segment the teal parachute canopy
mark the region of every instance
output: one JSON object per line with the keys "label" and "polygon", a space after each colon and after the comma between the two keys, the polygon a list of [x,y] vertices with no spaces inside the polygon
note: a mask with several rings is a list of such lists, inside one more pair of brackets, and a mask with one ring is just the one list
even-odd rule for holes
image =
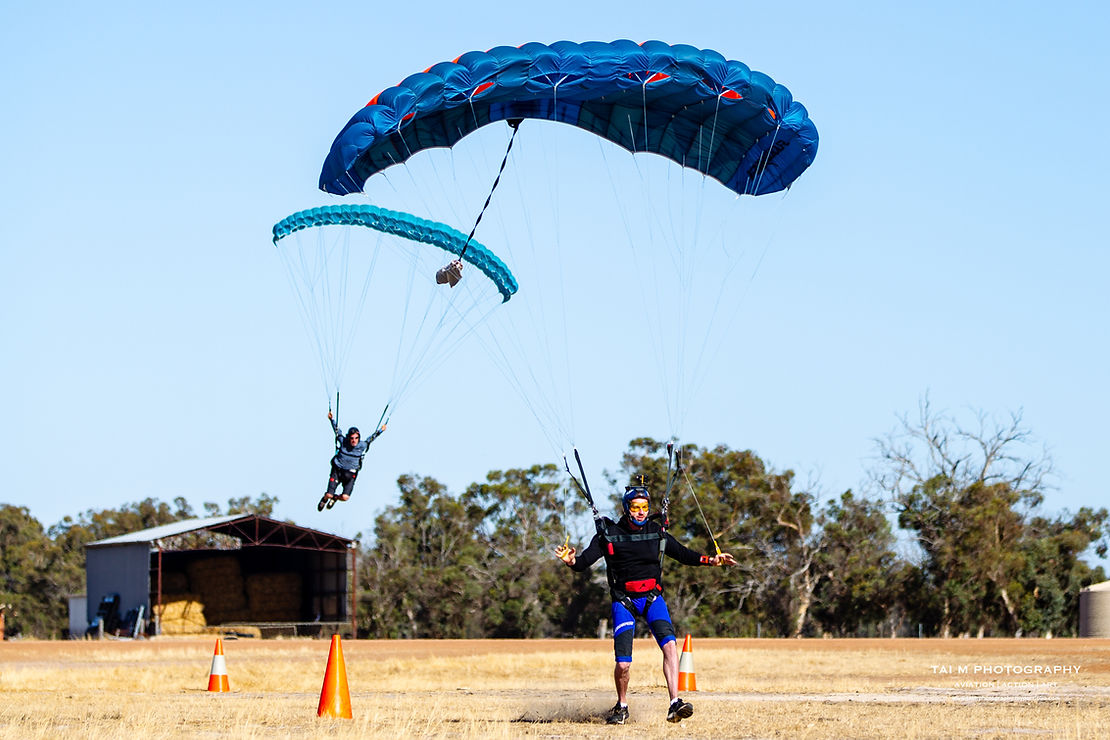
{"label": "teal parachute canopy", "polygon": [[273,226],[273,242],[276,246],[281,239],[303,229],[332,225],[362,226],[384,233],[435,246],[455,255],[462,255],[463,260],[473,265],[494,283],[506,303],[518,289],[518,283],[504,262],[482,245],[472,239],[467,246],[467,236],[447,225],[405,213],[381,208],[367,204],[354,204],[317,207],[294,213]]}

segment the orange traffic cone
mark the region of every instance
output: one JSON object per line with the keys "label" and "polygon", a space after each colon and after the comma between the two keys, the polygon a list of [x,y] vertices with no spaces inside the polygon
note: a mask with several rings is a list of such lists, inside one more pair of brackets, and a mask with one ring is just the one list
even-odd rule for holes
{"label": "orange traffic cone", "polygon": [[343,718],[352,718],[352,714],[349,690],[340,640],[340,636],[336,633],[332,638],[331,646],[318,709],[318,716],[325,716]]}
{"label": "orange traffic cone", "polygon": [[230,690],[225,658],[223,650],[222,641],[222,637],[217,637],[214,654],[211,666],[210,676],[207,690],[210,692],[229,692]]}
{"label": "orange traffic cone", "polygon": [[691,646],[691,637],[688,633],[685,638],[684,644],[679,661],[678,686],[678,691],[697,691],[696,679],[693,662]]}

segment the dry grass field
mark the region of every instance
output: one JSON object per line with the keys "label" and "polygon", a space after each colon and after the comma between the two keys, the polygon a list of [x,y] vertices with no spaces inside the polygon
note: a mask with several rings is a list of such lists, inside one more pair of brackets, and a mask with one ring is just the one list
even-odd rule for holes
{"label": "dry grass field", "polygon": [[611,645],[601,640],[500,641],[343,641],[354,719],[322,719],[315,716],[330,645],[329,640],[223,640],[231,693],[207,692],[215,638],[85,642],[0,642],[0,738],[404,738],[951,738],[1110,738],[1110,640],[719,640],[694,638],[693,654],[698,690],[685,695],[695,706],[695,716],[676,725],[663,721],[667,702],[658,649],[649,641],[636,641],[628,725],[608,727],[601,718],[613,702]]}

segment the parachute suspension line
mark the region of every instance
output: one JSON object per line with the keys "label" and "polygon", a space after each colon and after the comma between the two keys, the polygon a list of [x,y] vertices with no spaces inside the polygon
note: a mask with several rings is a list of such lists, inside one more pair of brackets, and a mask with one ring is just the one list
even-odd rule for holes
{"label": "parachute suspension line", "polygon": [[408,144],[401,129],[401,125],[404,121],[403,119],[398,122],[395,132],[397,136],[405,147],[407,154],[403,157],[402,161],[407,161],[414,153],[412,149]]}
{"label": "parachute suspension line", "polygon": [[[409,158],[399,162],[399,167],[384,169],[378,173],[396,196],[415,197],[422,207],[426,217],[430,217],[437,211],[428,198],[429,187],[425,184],[420,183],[411,166]],[[407,187],[403,192],[394,179],[402,179],[390,177],[394,172],[403,173],[407,179]],[[438,180],[438,189],[434,192],[442,192],[446,189],[441,176]],[[458,217],[457,211],[451,215]],[[438,169],[432,170],[438,175]]]}
{"label": "parachute suspension line", "polygon": [[365,275],[355,303],[348,298],[352,282],[350,230],[345,228],[336,233],[321,229],[312,240],[307,234],[278,247],[279,254],[283,260],[307,330],[316,348],[327,398],[339,389],[365,304],[376,263],[376,255]]}
{"label": "parachute suspension line", "polygon": [[[741,279],[736,291],[738,296],[726,310],[724,305],[727,292],[724,288],[732,283],[732,275],[741,268],[741,261],[737,258],[722,275],[721,289],[717,294],[707,330],[704,335],[696,366],[704,368],[691,383],[691,394],[696,396],[709,377],[709,368],[713,367],[724,346],[723,342],[714,343],[709,340],[718,327],[732,327],[738,325],[751,289],[757,277],[763,262],[772,245],[773,233],[777,232],[777,226],[771,228],[772,235],[764,240],[755,260],[755,264],[746,280]],[[775,224],[781,223],[785,212],[781,207],[776,213]],[[780,200],[784,200],[789,191],[785,189]]]}
{"label": "parachute suspension line", "polygon": [[[397,287],[406,291],[400,311],[400,326],[394,355],[392,359],[393,371],[388,394],[389,408],[396,410],[408,393],[437,368],[448,361],[453,350],[462,344],[484,316],[493,311],[496,304],[482,306],[488,296],[486,283],[469,281],[452,291],[430,295],[428,301],[414,300],[417,290],[416,280],[421,280],[427,270],[420,250],[407,247],[401,253],[408,257],[409,264],[399,279],[408,283],[396,283]],[[379,174],[392,194],[421,203],[425,213],[432,214],[445,210],[460,221],[457,205],[461,198],[442,197],[444,193],[461,192],[457,171],[457,151],[449,148],[450,159],[446,166],[430,166],[431,180],[421,159],[404,159],[399,162],[405,167],[384,170]],[[468,171],[479,171],[477,162]],[[382,357],[381,362],[389,362],[389,357]],[[461,325],[465,331],[453,331]]]}
{"label": "parachute suspension line", "polygon": [[[553,451],[565,450],[567,441],[572,438],[565,426],[565,414],[560,412],[560,389],[555,382],[554,362],[537,363],[530,361],[538,351],[531,346],[541,342],[545,349],[544,357],[554,357],[550,344],[547,316],[550,301],[544,299],[552,289],[546,276],[550,272],[542,261],[549,258],[550,251],[537,248],[535,236],[537,230],[533,223],[534,209],[528,207],[523,181],[517,178],[515,192],[521,204],[514,212],[524,219],[528,254],[514,254],[512,240],[506,245],[508,257],[520,265],[531,265],[535,268],[534,291],[525,296],[523,303],[515,303],[518,309],[497,312],[497,320],[504,323],[504,332],[488,331],[482,336],[484,346],[518,396],[525,404]],[[550,153],[548,147],[541,146],[540,151],[546,158]],[[558,230],[549,229],[544,233],[554,233],[558,240]],[[542,135],[543,126],[538,129]]]}
{"label": "parachute suspension line", "polygon": [[[662,348],[663,336],[665,332],[661,306],[664,305],[660,274],[663,270],[654,249],[638,249],[634,224],[641,226],[657,214],[650,210],[646,213],[633,213],[627,193],[618,185],[616,167],[611,163],[603,141],[598,139],[599,151],[607,173],[615,204],[625,231],[627,246],[637,278],[636,283],[640,289],[640,298],[644,313],[649,319],[646,323],[655,356],[655,367],[664,398],[664,404],[669,417],[671,406],[671,384],[667,376],[666,354]],[[641,197],[632,199],[633,203],[646,204],[654,202],[649,189],[650,178],[641,169],[641,159],[636,156],[636,147],[633,143],[633,151],[629,156],[641,187]],[[630,116],[626,119],[630,136],[635,138],[635,128]],[[648,229],[649,238],[655,229]]]}
{"label": "parachute suspension line", "polygon": [[[447,307],[436,320],[430,320],[438,293],[431,295],[418,316],[414,317],[412,309],[416,308],[413,296],[417,279],[422,279],[426,270],[420,262],[418,249],[409,249],[410,259],[406,292],[402,310],[401,326],[397,339],[397,347],[394,358],[394,369],[386,407],[396,409],[410,388],[416,385],[430,369],[428,358],[433,348],[440,346],[436,339],[442,335],[442,329],[446,324],[448,311],[455,305],[454,301],[458,294],[449,294]],[[450,354],[450,348],[439,354],[439,362],[444,362]],[[469,311],[456,311],[464,316]],[[410,330],[410,322],[415,328]]]}
{"label": "parachute suspension line", "polygon": [[[448,294],[448,307],[438,314],[438,318],[431,319],[438,293],[432,294],[418,317],[411,319],[415,329],[409,329],[410,317],[410,307],[416,303],[412,299],[416,281],[423,272],[417,250],[409,250],[411,256],[407,287],[395,359],[392,385],[387,406],[397,407],[409,389],[418,383],[431,369],[428,359],[432,349],[440,346],[438,339],[444,335],[444,328],[447,324],[448,315],[455,306],[455,300],[459,294]],[[437,349],[440,363],[450,356],[450,349],[441,352]],[[408,351],[403,348],[407,337],[412,337]],[[470,311],[456,310],[457,315],[464,317]],[[451,339],[451,345],[456,347],[461,338]]]}
{"label": "parachute suspension line", "polygon": [[[397,397],[401,392],[404,384],[411,372],[410,368],[402,369],[402,365],[407,358],[404,349],[405,336],[419,337],[422,332],[419,328],[414,332],[410,334],[412,330],[408,329],[410,318],[410,308],[412,304],[412,297],[417,269],[417,260],[415,254],[410,253],[412,257],[409,264],[405,295],[402,306],[400,329],[397,335],[397,343],[393,354],[394,358],[394,366],[392,374],[392,382],[387,399],[387,403],[392,403],[396,409],[398,402]],[[418,323],[419,327],[423,326],[431,307],[430,302],[425,305],[425,312]],[[418,340],[414,339],[413,344]]]}
{"label": "parachute suspension line", "polygon": [[[570,330],[567,315],[567,294],[564,268],[562,234],[561,229],[555,229],[555,246],[558,257],[554,262],[557,273],[559,317],[559,328],[562,334],[560,347],[570,348]],[[566,425],[562,431],[563,437],[560,449],[564,449],[567,442],[573,445],[576,441],[575,396],[575,384],[572,379],[572,358],[570,352],[562,352],[563,384],[566,390],[565,413]],[[551,182],[552,191],[550,200],[553,205],[555,224],[563,223],[561,208],[561,191],[559,179],[557,178]],[[559,137],[555,137],[555,142],[552,148],[552,155],[556,161],[564,161],[562,154]],[[565,77],[554,85],[552,93],[552,110],[558,110],[558,86],[567,78]],[[549,336],[545,335],[545,356],[549,357],[554,356]]]}
{"label": "parachute suspension line", "polygon": [[[621,210],[629,245],[638,274],[645,314],[655,318],[646,325],[651,338],[670,435],[677,434],[686,410],[686,344],[690,327],[690,303],[696,294],[691,289],[693,282],[693,268],[697,263],[697,248],[704,201],[699,197],[697,217],[691,233],[675,225],[675,200],[684,213],[686,206],[685,172],[682,168],[678,186],[670,185],[672,174],[671,168],[665,169],[667,186],[661,198],[651,191],[654,180],[643,168],[651,163],[635,156],[635,152],[647,149],[649,141],[635,142],[636,127],[629,115],[627,119],[629,135],[632,139],[633,165],[641,186],[640,204],[665,202],[671,206],[661,211],[653,208],[632,216]],[[654,223],[645,236],[650,240],[654,254],[643,259],[634,234],[633,221],[642,228],[648,222]],[[673,283],[665,284],[663,278],[668,271],[662,260],[664,256],[670,260],[670,272],[675,276]],[[620,194],[610,168],[611,182],[618,204],[626,203]],[[642,106],[645,124],[647,120],[646,87],[642,89]],[[680,346],[675,350],[666,349],[674,341]],[[685,224],[686,218],[683,212],[681,219]],[[677,187],[679,197],[673,196]]]}
{"label": "parachute suspension line", "polygon": [[[669,239],[662,245],[669,253],[678,288],[670,298],[671,322],[661,322],[656,335],[656,350],[659,355],[659,364],[665,377],[664,391],[670,435],[675,436],[682,430],[691,397],[688,343],[695,340],[693,301],[703,292],[694,288],[699,265],[705,265],[701,257],[703,220],[708,167],[712,164],[707,156],[704,162],[704,169],[698,169],[697,186],[688,186],[688,174],[684,166],[677,173],[678,186],[669,186],[668,193],[678,193],[676,198],[667,197],[668,201],[678,200],[679,210],[678,217],[680,226],[675,223],[676,213],[673,207],[665,210],[669,220]],[[674,175],[672,168],[666,168],[668,184]],[[717,112],[715,109],[713,130],[715,133]],[[673,344],[677,345],[673,350],[666,349]],[[704,153],[699,152],[699,165]],[[692,215],[686,212],[692,206]]]}
{"label": "parachute suspension line", "polygon": [[337,333],[334,328],[334,321],[328,323],[327,318],[332,315],[330,296],[333,286],[328,278],[331,271],[327,265],[328,259],[327,239],[320,234],[319,262],[311,265],[308,261],[311,253],[302,250],[298,255],[302,274],[307,276],[305,301],[306,319],[317,342],[326,393],[338,388],[341,372],[338,359],[340,353],[335,338]]}
{"label": "parachute suspension line", "polygon": [[778,121],[770,143],[765,152],[758,157],[756,163],[757,171],[754,183],[748,182],[752,187],[748,194],[758,194],[761,182],[766,169],[770,162],[770,155],[777,140],[778,135],[781,129],[781,121]]}
{"label": "parachute suspension line", "polygon": [[627,119],[630,137],[631,149],[633,153],[637,152],[636,144],[635,127],[630,115]]}
{"label": "parachute suspension line", "polygon": [[345,170],[344,175],[349,182],[351,183],[352,187],[346,190],[345,194],[349,194],[355,192],[359,192],[361,188],[360,184],[354,179],[349,170]]}
{"label": "parachute suspension line", "polygon": [[[691,366],[693,370],[687,375],[685,362],[681,369],[682,385],[683,398],[695,398],[708,375],[712,363],[705,361],[711,349],[711,340],[719,323],[722,305],[733,273],[739,264],[739,258],[726,266],[724,272],[716,276],[719,280],[719,286],[698,348]],[[721,98],[717,96],[711,122],[709,126],[709,143],[703,172],[708,172],[712,162],[720,112]],[[701,239],[702,222],[707,199],[699,196],[694,220],[693,239],[688,251],[696,257]],[[684,310],[690,311],[690,303],[695,293],[692,289],[693,275],[686,275],[682,283],[682,295],[688,299],[683,302]],[[680,359],[686,356],[685,337],[695,338],[690,332],[683,332],[683,344]],[[689,326],[689,317],[685,317],[684,326]],[[682,416],[683,412],[678,409],[678,416]],[[704,125],[699,129],[704,130]]]}
{"label": "parachute suspension line", "polygon": [[[428,333],[428,339],[414,356],[411,364],[412,370],[398,395],[407,391],[409,387],[417,384],[436,369],[446,362],[453,352],[475,328],[475,323],[461,327],[474,308],[459,310],[452,299],[447,308],[439,316]],[[438,360],[431,364],[428,359],[434,347]],[[425,320],[431,309],[431,303],[425,315]],[[441,350],[445,342],[448,349]],[[484,315],[495,309],[491,307]]]}
{"label": "parachute suspension line", "polygon": [[[708,172],[712,162],[713,152],[713,148],[715,141],[716,130],[719,118],[721,96],[718,95],[715,102],[715,106],[709,138],[709,146],[706,155],[705,168],[702,172]],[[701,131],[705,127],[699,127],[699,136],[701,135]],[[699,159],[702,153],[699,152]]]}
{"label": "parachute suspension line", "polygon": [[483,206],[477,217],[475,222],[459,255],[459,259],[463,258],[488,206],[497,187],[500,181],[501,176],[506,166],[509,155],[511,151],[516,134],[523,119],[508,119],[507,122],[513,130],[511,135],[497,175]]}
{"label": "parachute suspension line", "polygon": [[[713,361],[720,352],[723,343],[713,339],[730,324],[724,324],[725,314],[732,313],[731,319],[735,320],[739,307],[733,313],[725,310],[725,298],[729,295],[735,271],[740,267],[742,254],[732,258],[729,249],[722,247],[726,260],[722,270],[713,270],[713,282],[717,282],[717,289],[693,291],[694,271],[707,267],[700,254],[708,250],[708,246],[703,244],[702,230],[707,207],[708,193],[704,187],[699,190],[683,190],[684,195],[695,197],[696,206],[690,234],[678,234],[673,243],[679,249],[675,259],[681,266],[678,293],[682,300],[675,302],[681,317],[677,324],[682,329],[679,333],[680,348],[674,361],[676,390],[674,402],[668,401],[668,412],[671,416],[672,434],[680,429],[690,401],[697,396],[709,376]],[[711,121],[699,127],[699,138],[709,134],[709,148],[699,150],[699,163],[704,165],[701,179],[704,185],[713,155],[720,113],[720,97],[718,96]],[[699,333],[692,331],[692,304],[696,296],[712,301],[712,307],[706,314],[706,320]],[[691,342],[692,356],[687,350],[687,340],[697,340],[700,332],[700,341]],[[659,340],[663,345],[674,339],[660,336]],[[729,237],[729,232],[722,231],[719,238]],[[684,211],[686,206],[686,196],[681,199]]]}
{"label": "parachute suspension line", "polygon": [[[334,384],[329,376],[321,327],[309,305],[308,287],[314,276],[308,269],[303,251],[299,251],[296,255],[288,254],[279,248],[279,254],[286,269],[290,285],[294,292],[309,339],[315,344],[322,382],[325,389],[325,396],[329,398]],[[299,266],[301,279],[297,279]]]}
{"label": "parachute suspension line", "polygon": [[[396,195],[402,195],[402,191],[390,174],[395,171],[404,173],[406,177],[403,195],[407,197],[415,197],[422,207],[425,215],[429,217],[442,209],[451,214],[450,223],[457,223],[463,219],[457,205],[463,199],[438,197],[433,204],[430,194],[440,195],[450,192],[459,192],[456,162],[457,149],[450,146],[447,150],[449,157],[450,180],[444,173],[445,168],[430,166],[431,176],[409,157],[396,160],[390,154],[390,159],[403,166],[398,168],[384,168],[378,172]],[[460,140],[468,132],[457,129]],[[477,171],[477,164],[472,161],[472,170]],[[411,147],[401,138],[407,150]]]}
{"label": "parachute suspension line", "polygon": [[[737,326],[751,288],[755,281],[764,260],[772,245],[773,235],[778,229],[777,225],[784,218],[785,210],[779,207],[775,216],[775,225],[770,230],[770,234],[763,243],[747,281],[743,284],[739,299],[735,303],[731,315],[724,319],[724,326]],[[710,348],[707,342],[699,356],[707,356],[705,367],[712,366],[722,349],[720,344],[714,348]],[[724,296],[724,290],[718,295],[717,302],[713,312],[715,321]],[[722,285],[727,284],[731,278],[732,273],[739,268],[739,260],[728,271]],[[708,377],[706,372],[698,382],[696,386],[700,387]],[[779,200],[780,204],[787,196],[790,189],[786,189]]]}
{"label": "parachute suspension line", "polygon": [[[532,178],[529,172],[513,180],[515,187],[503,196],[519,200],[509,210],[524,223],[523,235],[519,224],[507,225],[504,207],[494,211],[508,234],[520,234],[506,243],[507,257],[516,264],[516,272],[532,286],[527,293],[514,299],[515,309],[497,311],[496,318],[503,331],[487,331],[481,337],[483,346],[537,423],[537,428],[558,456],[574,443],[574,409],[571,367],[575,359],[567,350],[570,329],[568,321],[564,261],[560,256],[562,233],[559,228],[560,190],[559,163],[566,160],[558,156],[559,137],[541,125],[520,145],[536,149],[535,153],[527,150],[523,156],[539,156],[542,166],[535,171],[549,173],[541,178]],[[549,208],[535,210],[536,193],[525,189],[533,183],[545,190],[542,195]],[[537,219],[553,219],[553,224],[538,225]],[[546,240],[541,249],[536,237],[541,232]],[[538,357],[550,358],[542,362],[533,361]]]}
{"label": "parachute suspension line", "polygon": [[681,469],[681,473],[689,491],[693,497],[704,524],[712,542],[715,550],[715,555],[721,555],[722,552],[709,525],[693,487],[692,483],[685,469]]}

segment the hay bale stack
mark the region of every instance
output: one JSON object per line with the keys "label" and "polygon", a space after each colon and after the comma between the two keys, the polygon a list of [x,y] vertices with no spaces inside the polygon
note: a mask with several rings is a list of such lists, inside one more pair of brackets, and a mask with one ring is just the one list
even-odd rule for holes
{"label": "hay bale stack", "polygon": [[207,626],[204,610],[204,605],[197,594],[185,593],[163,595],[162,606],[155,604],[152,609],[159,622],[162,634],[175,635],[204,633]]}
{"label": "hay bale stack", "polygon": [[186,568],[189,581],[194,591],[198,592],[204,605],[204,610],[209,624],[220,624],[230,622],[241,622],[249,620],[249,612],[243,586],[243,580],[238,559],[229,555],[221,555],[196,560],[188,564]]}
{"label": "hay bale stack", "polygon": [[302,621],[301,609],[303,584],[301,574],[293,572],[256,573],[246,578],[246,589],[251,621],[270,622],[289,622]]}

